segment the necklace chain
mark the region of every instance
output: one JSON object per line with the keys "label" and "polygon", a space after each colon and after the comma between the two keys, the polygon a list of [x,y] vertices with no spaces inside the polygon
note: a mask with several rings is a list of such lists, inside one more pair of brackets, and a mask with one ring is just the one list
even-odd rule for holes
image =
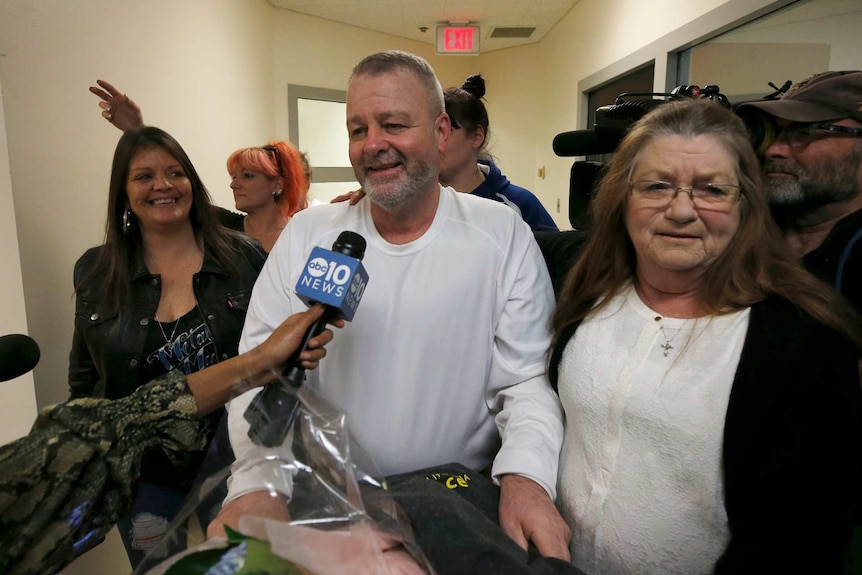
{"label": "necklace chain", "polygon": [[161,333],[166,342],[166,344],[170,345],[174,338],[180,319],[178,317],[175,323],[169,339],[163,328],[162,322],[158,319],[156,315],[154,315],[154,319],[155,319]]}
{"label": "necklace chain", "polygon": [[270,232],[265,233],[261,233],[257,232],[254,227],[250,221],[246,216],[246,223],[248,224],[249,230],[253,235],[256,235],[261,237],[265,237],[274,235],[282,231],[286,225],[286,222],[284,223],[278,228]]}
{"label": "necklace chain", "polygon": [[[654,316],[654,321],[659,324],[659,330],[665,342],[659,346],[663,351],[663,356],[668,358],[670,351],[676,349],[671,343],[684,328],[687,324],[687,322],[679,328],[677,328],[674,334],[668,338],[667,333],[664,327],[663,316],[659,315]],[[652,304],[644,293],[642,299],[651,310],[652,312]],[[636,285],[636,293],[642,293]]]}
{"label": "necklace chain", "polygon": [[660,328],[659,328],[663,338],[665,339],[665,343],[659,346],[662,348],[664,357],[668,357],[671,350],[675,349],[675,347],[671,345],[671,343],[679,333],[682,329],[678,329],[669,339],[662,323],[663,319],[662,316],[655,316],[654,320],[660,324]]}

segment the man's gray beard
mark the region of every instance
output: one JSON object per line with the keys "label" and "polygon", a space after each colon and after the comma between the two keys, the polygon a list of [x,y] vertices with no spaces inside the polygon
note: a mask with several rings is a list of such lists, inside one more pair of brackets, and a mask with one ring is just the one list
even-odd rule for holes
{"label": "man's gray beard", "polygon": [[361,183],[365,193],[372,202],[387,210],[393,209],[426,191],[434,180],[436,175],[435,169],[426,162],[417,160],[414,164],[415,168],[408,172],[405,184],[400,188],[389,193],[385,193],[376,189],[369,179]]}
{"label": "man's gray beard", "polygon": [[777,166],[782,166],[784,171],[792,173],[796,176],[796,180],[766,178],[771,205],[792,207],[801,205],[820,206],[849,200],[855,197],[861,192],[857,179],[857,172],[862,161],[862,146],[857,146],[850,155],[842,160],[821,162],[812,168],[804,168],[797,163],[766,161],[766,171],[770,171]]}
{"label": "man's gray beard", "polygon": [[770,204],[781,206],[791,206],[797,204],[802,203],[805,197],[798,180],[776,180],[768,179],[769,198]]}

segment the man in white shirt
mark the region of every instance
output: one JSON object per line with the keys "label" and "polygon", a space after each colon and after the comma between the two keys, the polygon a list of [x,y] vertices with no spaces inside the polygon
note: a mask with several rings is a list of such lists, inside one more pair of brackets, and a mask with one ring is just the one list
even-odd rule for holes
{"label": "man in white shirt", "polygon": [[[351,163],[368,199],[352,206],[345,202],[299,212],[280,236],[255,287],[240,346],[242,352],[265,338],[287,315],[305,307],[292,291],[313,246],[328,247],[343,230],[356,231],[368,241],[363,263],[371,278],[355,318],[329,347],[328,360],[307,380],[347,413],[352,433],[387,476],[457,461],[477,471],[489,468],[501,488],[499,510],[501,527],[524,549],[531,541],[541,554],[568,560],[569,531],[554,506],[559,451],[562,439],[563,418],[559,403],[548,382],[545,367],[554,299],[549,277],[529,227],[506,206],[441,187],[438,178],[440,153],[450,133],[450,121],[444,110],[442,91],[431,67],[420,57],[402,52],[384,52],[367,57],[354,68],[348,88],[347,113]],[[246,393],[229,406],[231,442],[237,455],[224,508],[208,530],[215,535],[225,523],[234,526],[243,513],[269,514],[272,507],[266,481],[254,464],[271,451],[255,445],[247,436],[248,426],[243,415],[254,394]]]}

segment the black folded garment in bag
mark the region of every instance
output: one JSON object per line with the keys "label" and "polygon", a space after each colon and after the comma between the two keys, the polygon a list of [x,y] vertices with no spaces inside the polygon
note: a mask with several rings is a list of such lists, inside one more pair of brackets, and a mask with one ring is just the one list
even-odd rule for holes
{"label": "black folded garment in bag", "polygon": [[499,489],[487,476],[474,472],[459,464],[450,464],[386,478],[391,494],[409,518],[417,542],[438,575],[488,574],[503,575],[584,575],[581,571],[565,561],[541,556],[532,546],[526,553],[499,527],[498,515]]}

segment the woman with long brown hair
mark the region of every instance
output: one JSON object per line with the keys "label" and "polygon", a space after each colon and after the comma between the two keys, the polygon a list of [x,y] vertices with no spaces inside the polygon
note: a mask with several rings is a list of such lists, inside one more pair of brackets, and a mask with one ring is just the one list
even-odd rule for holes
{"label": "woman with long brown hair", "polygon": [[[256,241],[219,225],[207,192],[185,151],[169,134],[155,127],[141,127],[124,133],[115,150],[110,181],[104,245],[89,249],[75,264],[76,317],[69,369],[70,398],[86,397],[123,398],[133,393],[139,386],[176,369],[187,375],[236,355],[251,291],[266,256]],[[144,460],[131,514],[118,522],[133,567],[158,542],[179,508],[204,458],[201,450],[182,463],[171,462],[163,452],[151,452]],[[209,439],[223,412],[214,411]]]}

